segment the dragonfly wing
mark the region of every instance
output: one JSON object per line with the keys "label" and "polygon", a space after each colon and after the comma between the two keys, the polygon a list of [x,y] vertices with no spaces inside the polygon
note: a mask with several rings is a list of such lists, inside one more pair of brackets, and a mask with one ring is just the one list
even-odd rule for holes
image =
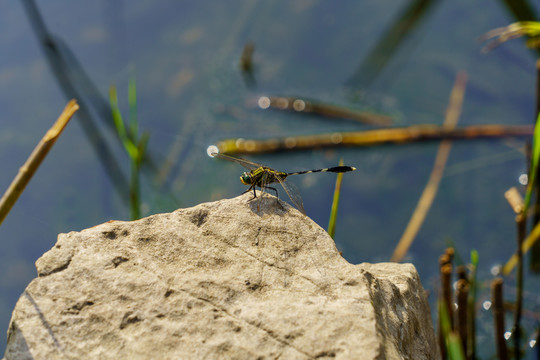
{"label": "dragonfly wing", "polygon": [[254,170],[261,167],[262,165],[243,159],[229,156],[219,153],[212,153],[211,156],[230,161],[237,163],[250,170]]}
{"label": "dragonfly wing", "polygon": [[288,182],[285,182],[281,177],[277,177],[278,180],[281,185],[285,191],[296,208],[301,211],[304,215],[307,215],[303,206],[303,202],[299,192],[296,187],[292,183]]}

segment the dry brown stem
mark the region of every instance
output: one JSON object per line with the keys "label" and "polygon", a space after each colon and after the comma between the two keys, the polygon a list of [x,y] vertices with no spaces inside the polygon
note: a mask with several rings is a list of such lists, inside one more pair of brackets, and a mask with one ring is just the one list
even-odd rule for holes
{"label": "dry brown stem", "polygon": [[1,224],[23,191],[37,169],[73,115],[79,108],[75,100],[71,100],[66,106],[62,113],[53,125],[47,132],[35,148],[14,179],[0,200],[0,224]]}

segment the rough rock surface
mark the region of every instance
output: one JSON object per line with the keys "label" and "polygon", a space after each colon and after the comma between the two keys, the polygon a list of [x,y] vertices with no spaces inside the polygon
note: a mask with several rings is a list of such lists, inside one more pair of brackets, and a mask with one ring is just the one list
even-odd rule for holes
{"label": "rough rock surface", "polygon": [[251,193],[239,197],[156,215],[133,222],[112,221],[83,231],[59,235],[56,245],[36,262],[38,277],[29,284],[16,305],[9,328],[5,359],[330,359],[437,359],[438,355],[428,305],[417,273],[413,265],[388,263],[351,265],[340,256],[332,240],[322,228],[296,210],[268,195],[259,201],[249,201]]}

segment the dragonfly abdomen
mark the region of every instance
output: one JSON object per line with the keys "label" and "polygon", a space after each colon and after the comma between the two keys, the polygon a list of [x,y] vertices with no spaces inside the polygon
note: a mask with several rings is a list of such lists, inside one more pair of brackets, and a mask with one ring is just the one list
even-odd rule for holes
{"label": "dragonfly abdomen", "polygon": [[333,167],[329,168],[312,170],[298,172],[288,173],[285,175],[295,175],[312,173],[319,172],[325,172],[342,173],[356,170],[356,168],[355,167],[345,166],[336,166],[338,167]]}

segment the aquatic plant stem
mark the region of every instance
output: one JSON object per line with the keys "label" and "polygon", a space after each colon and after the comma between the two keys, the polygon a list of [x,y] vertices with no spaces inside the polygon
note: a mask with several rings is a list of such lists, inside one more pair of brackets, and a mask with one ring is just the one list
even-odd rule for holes
{"label": "aquatic plant stem", "polygon": [[114,122],[117,134],[129,157],[131,173],[129,186],[130,192],[130,209],[131,219],[135,220],[140,218],[140,174],[141,166],[144,156],[148,139],[148,133],[143,133],[139,140],[138,128],[136,100],[136,90],[134,77],[129,82],[129,95],[128,93],[130,111],[129,122],[128,126],[126,127],[119,108],[116,88],[111,86],[109,92],[110,103]]}
{"label": "aquatic plant stem", "polygon": [[47,132],[35,148],[14,179],[0,200],[0,225],[11,209],[42,162],[75,112],[80,108],[75,100],[71,100],[66,106],[61,114],[51,128]]}
{"label": "aquatic plant stem", "polygon": [[523,292],[523,284],[524,280],[523,273],[523,252],[522,245],[526,236],[527,224],[526,208],[523,200],[520,194],[516,188],[514,186],[505,192],[505,197],[516,214],[515,220],[517,228],[517,253],[516,251],[517,263],[516,290],[516,302],[514,314],[514,321],[512,331],[512,337],[514,344],[514,359],[520,359],[520,349],[521,333],[520,324],[522,312]]}
{"label": "aquatic plant stem", "polygon": [[468,343],[468,307],[467,305],[470,288],[467,279],[458,279],[456,287],[456,297],[458,308],[457,306],[456,329],[460,338],[462,350],[466,355],[468,351],[467,341]]}
{"label": "aquatic plant stem", "polygon": [[477,291],[478,287],[477,282],[476,275],[478,264],[478,251],[474,250],[471,250],[471,259],[469,275],[469,283],[468,312],[468,337],[467,354],[467,359],[476,359],[476,309]]}
{"label": "aquatic plant stem", "polygon": [[438,331],[439,343],[441,356],[444,360],[446,357],[446,345],[442,322],[443,320],[442,313],[441,313],[445,302],[444,297],[445,290],[444,289],[445,285],[445,281],[443,280],[446,275],[443,274],[443,267],[446,265],[451,263],[451,255],[447,252],[446,252],[440,256],[438,260],[439,264],[440,281],[441,285],[438,296]]}
{"label": "aquatic plant stem", "polygon": [[441,283],[440,293],[438,303],[438,320],[439,342],[441,356],[444,360],[447,355],[447,346],[446,341],[447,335],[453,328],[452,322],[451,305],[451,279],[452,267],[450,254],[446,253],[439,257],[439,267]]}
{"label": "aquatic plant stem", "polygon": [[523,272],[523,257],[522,244],[526,234],[526,217],[524,213],[521,213],[516,216],[517,234],[517,253],[518,261],[516,285],[517,286],[516,293],[516,308],[514,314],[514,320],[512,332],[514,341],[514,359],[519,360],[520,358],[520,347],[521,337],[520,324],[522,312],[523,292],[524,281]]}
{"label": "aquatic plant stem", "polygon": [[[540,186],[539,181],[536,181],[534,185],[535,199],[533,207],[534,211],[533,210],[532,225],[534,226],[540,223]],[[530,268],[532,271],[537,273],[540,272],[540,244],[536,243],[531,249],[530,262]],[[540,114],[540,58],[536,63],[536,114]],[[536,175],[536,179],[539,179],[538,172]],[[531,166],[531,162],[528,160],[529,167]]]}
{"label": "aquatic plant stem", "polygon": [[497,350],[498,359],[503,360],[508,360],[509,358],[507,349],[506,342],[504,335],[505,330],[504,319],[504,309],[502,289],[503,283],[503,278],[497,278],[492,281],[491,287],[492,291],[492,309],[494,320],[494,333]]}
{"label": "aquatic plant stem", "polygon": [[450,324],[452,329],[454,329],[454,322],[452,294],[452,279],[451,281],[452,275],[453,267],[450,263],[442,266],[440,272],[441,270],[441,278],[442,294],[443,302],[448,310]]}
{"label": "aquatic plant stem", "polygon": [[[401,261],[406,254],[424,221],[430,209],[438,189],[451,148],[451,141],[445,140],[440,143],[433,168],[426,186],[419,200],[411,218],[399,242],[395,249],[390,261],[397,262]],[[460,72],[457,76],[451,95],[443,127],[450,129],[455,128],[461,112],[465,90],[467,76],[464,72]]]}

